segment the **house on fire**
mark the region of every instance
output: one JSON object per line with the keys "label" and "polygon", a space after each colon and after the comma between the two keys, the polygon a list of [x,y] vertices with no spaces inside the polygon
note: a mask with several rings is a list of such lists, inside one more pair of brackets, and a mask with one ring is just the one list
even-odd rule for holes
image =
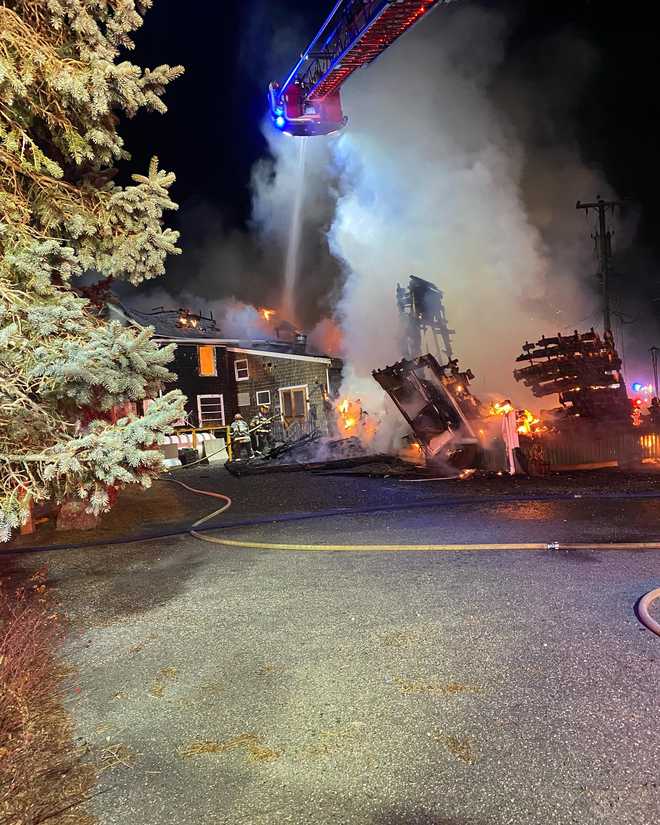
{"label": "house on fire", "polygon": [[275,340],[231,339],[223,338],[213,319],[181,310],[160,309],[147,313],[128,308],[116,302],[107,304],[108,319],[155,329],[155,341],[161,345],[176,343],[174,359],[169,368],[178,376],[173,385],[187,396],[187,424],[197,427],[222,426],[230,424],[235,414],[240,412],[248,421],[262,405],[269,406],[271,416],[275,416],[274,436],[285,438],[288,430],[307,432],[317,429],[324,435],[330,434],[332,427],[329,399],[335,394],[340,381],[341,363],[338,359],[308,352],[306,336],[289,327],[281,331],[282,337]]}

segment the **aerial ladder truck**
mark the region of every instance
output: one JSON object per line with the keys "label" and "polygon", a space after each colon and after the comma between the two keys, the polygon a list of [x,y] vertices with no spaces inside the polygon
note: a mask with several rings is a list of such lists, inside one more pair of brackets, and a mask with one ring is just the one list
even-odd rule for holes
{"label": "aerial ladder truck", "polygon": [[330,134],[343,128],[349,120],[342,111],[341,86],[358,69],[371,63],[399,38],[432,11],[457,1],[451,0],[338,0],[317,34],[283,83],[271,82],[268,93],[271,118],[276,128],[289,135],[304,137]]}

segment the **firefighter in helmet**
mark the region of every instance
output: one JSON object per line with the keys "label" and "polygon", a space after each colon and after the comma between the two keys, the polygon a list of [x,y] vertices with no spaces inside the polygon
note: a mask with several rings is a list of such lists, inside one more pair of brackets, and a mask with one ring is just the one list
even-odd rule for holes
{"label": "firefighter in helmet", "polygon": [[245,455],[249,458],[254,457],[248,424],[240,413],[236,413],[230,427],[232,445],[234,446],[235,460],[242,460]]}
{"label": "firefighter in helmet", "polygon": [[272,419],[269,415],[269,408],[265,405],[260,405],[257,414],[250,420],[250,429],[252,437],[252,442],[254,451],[261,454],[270,449],[272,442]]}

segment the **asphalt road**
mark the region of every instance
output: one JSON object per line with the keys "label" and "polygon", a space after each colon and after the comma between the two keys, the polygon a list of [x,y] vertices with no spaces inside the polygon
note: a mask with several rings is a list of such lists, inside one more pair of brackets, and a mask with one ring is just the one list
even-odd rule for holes
{"label": "asphalt road", "polygon": [[[80,669],[80,692],[70,705],[81,736],[103,752],[108,765],[95,806],[102,825],[216,823],[239,825],[326,825],[547,825],[551,823],[656,824],[660,813],[658,703],[660,639],[640,627],[633,610],[637,598],[660,582],[660,552],[590,552],[314,553],[226,549],[184,537],[24,557],[31,565],[47,559],[64,605],[78,627],[68,652]],[[237,480],[215,470],[184,474],[195,485],[226,491],[235,501],[224,521],[236,523],[262,515],[384,505],[402,509],[232,528],[225,533],[247,541],[360,543],[581,542],[660,540],[660,498],[615,498],[621,493],[660,493],[657,477],[605,474],[534,481],[412,484],[380,479],[321,477],[299,474]],[[216,505],[180,491],[188,511],[200,515]],[[561,500],[519,501],[531,496],[571,496]]]}

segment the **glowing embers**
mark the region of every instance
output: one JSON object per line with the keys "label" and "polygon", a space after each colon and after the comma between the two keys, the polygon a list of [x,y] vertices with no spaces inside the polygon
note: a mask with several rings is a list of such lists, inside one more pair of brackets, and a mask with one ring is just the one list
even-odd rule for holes
{"label": "glowing embers", "polygon": [[193,314],[190,310],[184,309],[180,309],[176,323],[177,327],[186,329],[198,329],[202,320],[202,316]]}
{"label": "glowing embers", "polygon": [[492,404],[490,408],[490,415],[504,415],[509,413],[513,408],[510,401],[497,401]]}
{"label": "glowing embers", "polygon": [[[547,426],[528,409],[515,409],[517,431],[521,435],[535,436],[548,431]],[[491,406],[489,412],[491,416],[502,416],[512,412],[514,408],[509,400],[494,402]]]}
{"label": "glowing embers", "polygon": [[517,427],[519,434],[526,435],[535,435],[546,430],[539,418],[538,418],[530,411],[526,409],[517,411]]}
{"label": "glowing embers", "polygon": [[349,437],[356,436],[364,443],[370,443],[377,431],[379,423],[363,409],[360,399],[343,398],[336,403],[336,427],[339,437]]}

